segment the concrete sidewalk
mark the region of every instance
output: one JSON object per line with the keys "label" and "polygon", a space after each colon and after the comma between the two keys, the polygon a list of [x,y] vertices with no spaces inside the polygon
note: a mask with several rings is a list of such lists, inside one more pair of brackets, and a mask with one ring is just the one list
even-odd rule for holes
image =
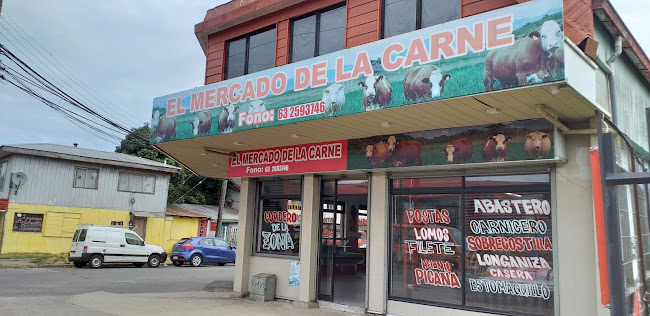
{"label": "concrete sidewalk", "polygon": [[73,296],[69,299],[68,303],[101,313],[117,315],[176,315],[183,314],[206,315],[263,315],[286,316],[302,316],[306,315],[325,316],[349,316],[352,314],[319,309],[308,309],[296,308],[289,302],[276,301],[270,302],[255,302],[245,298],[231,298],[229,292],[189,292],[167,293],[129,294],[115,294],[107,292],[93,292]]}

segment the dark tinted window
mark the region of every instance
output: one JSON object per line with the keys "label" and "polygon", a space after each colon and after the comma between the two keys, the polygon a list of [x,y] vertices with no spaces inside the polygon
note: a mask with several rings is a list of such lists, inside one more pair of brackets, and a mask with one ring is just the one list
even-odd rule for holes
{"label": "dark tinted window", "polygon": [[440,0],[434,1],[426,0],[422,2],[422,17],[421,28],[425,28],[431,26],[440,24],[460,18],[460,0]]}
{"label": "dark tinted window", "polygon": [[296,62],[317,56],[326,54],[344,49],[346,17],[346,6],[316,12],[309,16],[294,20],[292,24],[292,38],[291,61]]}
{"label": "dark tinted window", "polygon": [[461,0],[384,0],[383,33],[383,37],[386,38],[413,31],[419,29],[440,24],[460,18],[460,10]]}
{"label": "dark tinted window", "polygon": [[248,68],[247,73],[252,73],[268,69],[274,67],[275,63],[275,52],[276,30],[272,29],[255,35],[250,36],[248,63]]}
{"label": "dark tinted window", "polygon": [[291,196],[295,197],[300,198],[301,192],[301,180],[286,180],[284,181],[264,181],[262,184],[262,188],[261,195],[266,196]]}
{"label": "dark tinted window", "polygon": [[238,77],[243,75],[268,69],[274,67],[275,63],[275,53],[276,31],[274,27],[273,29],[249,35],[236,40],[229,41],[227,46],[226,79]]}
{"label": "dark tinted window", "polygon": [[291,57],[293,62],[294,62],[310,58],[315,56],[316,45],[315,41],[316,31],[316,15],[313,15],[293,22],[292,54]]}
{"label": "dark tinted window", "polygon": [[232,78],[244,75],[245,74],[246,56],[246,38],[242,38],[242,39],[230,42],[228,46],[227,78]]}
{"label": "dark tinted window", "polygon": [[180,240],[175,244],[182,244],[186,243],[192,239],[186,238],[184,238]]}
{"label": "dark tinted window", "polygon": [[76,230],[73,236],[72,240],[73,242],[77,242],[78,237],[80,232],[80,230]]}
{"label": "dark tinted window", "polygon": [[417,0],[384,0],[384,23],[383,28],[384,34],[384,38],[390,37],[416,30],[417,20],[416,14],[417,8]]}
{"label": "dark tinted window", "polygon": [[344,49],[344,48],[346,17],[346,9],[345,6],[325,12],[323,12],[320,17],[319,44],[319,50],[318,54],[322,55],[337,51]]}
{"label": "dark tinted window", "polygon": [[85,241],[87,233],[87,230],[86,229],[82,229],[78,237],[78,241]]}

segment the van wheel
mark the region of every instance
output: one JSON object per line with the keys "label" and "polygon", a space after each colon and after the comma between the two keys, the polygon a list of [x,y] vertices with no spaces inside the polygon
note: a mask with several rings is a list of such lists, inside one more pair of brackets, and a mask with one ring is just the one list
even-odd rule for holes
{"label": "van wheel", "polygon": [[86,266],[87,264],[87,262],[75,261],[73,263],[76,268],[82,268]]}
{"label": "van wheel", "polygon": [[99,254],[95,254],[91,256],[89,261],[91,268],[101,268],[103,265],[103,256]]}
{"label": "van wheel", "polygon": [[202,263],[202,256],[198,254],[195,254],[191,257],[190,262],[193,267],[199,267]]}
{"label": "van wheel", "polygon": [[160,256],[155,254],[154,254],[150,256],[149,257],[147,264],[149,267],[154,268],[158,267],[160,264]]}
{"label": "van wheel", "polygon": [[138,268],[142,267],[144,264],[145,263],[132,263],[133,265],[134,266]]}

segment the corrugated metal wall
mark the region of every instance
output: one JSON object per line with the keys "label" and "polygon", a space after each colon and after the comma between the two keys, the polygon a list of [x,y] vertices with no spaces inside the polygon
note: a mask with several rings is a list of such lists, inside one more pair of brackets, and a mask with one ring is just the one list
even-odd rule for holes
{"label": "corrugated metal wall", "polygon": [[[631,138],[635,142],[639,145],[648,150],[648,129],[646,120],[645,109],[650,107],[650,85],[640,74],[640,73],[624,52],[614,65],[615,79],[619,118],[619,128]],[[613,51],[614,40],[609,34],[603,26],[597,23],[595,29],[595,38],[599,43],[598,52],[598,56],[604,60],[606,60],[612,55]],[[608,86],[605,75],[601,73],[601,77],[598,81],[599,86],[597,88],[599,99],[603,98],[609,100]]]}
{"label": "corrugated metal wall", "polygon": [[[169,175],[164,173],[138,170],[101,165],[22,155],[12,155],[9,162],[11,172],[24,172],[28,178],[28,182],[19,188],[18,194],[14,195],[13,191],[9,194],[10,203],[37,204],[48,205],[134,211],[165,212],[169,182]],[[119,171],[125,171],[156,176],[155,194],[124,192],[117,191]],[[73,188],[73,181],[76,167],[99,168],[98,189],[91,189]],[[131,198],[135,199],[134,203],[130,202]]]}

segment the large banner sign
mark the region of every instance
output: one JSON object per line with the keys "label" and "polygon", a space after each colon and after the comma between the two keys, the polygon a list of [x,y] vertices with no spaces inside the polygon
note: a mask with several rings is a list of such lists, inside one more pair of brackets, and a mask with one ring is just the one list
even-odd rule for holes
{"label": "large banner sign", "polygon": [[563,21],[562,0],[536,0],[474,16],[449,22],[356,47],[275,68],[154,99],[153,106],[151,142],[157,143],[233,132],[390,108],[504,89],[564,80],[563,45]]}
{"label": "large banner sign", "polygon": [[239,152],[230,161],[228,177],[243,177],[268,176],[368,169],[477,163],[532,160],[549,159],[556,159],[554,143],[554,126],[544,119],[529,120],[478,126],[442,129],[401,134],[378,136],[360,139]]}

